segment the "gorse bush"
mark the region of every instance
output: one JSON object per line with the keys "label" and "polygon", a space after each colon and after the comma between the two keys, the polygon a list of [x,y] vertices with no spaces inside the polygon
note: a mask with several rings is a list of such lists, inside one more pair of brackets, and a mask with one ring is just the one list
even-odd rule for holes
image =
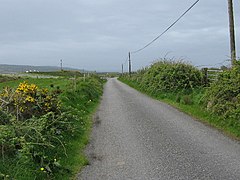
{"label": "gorse bush", "polygon": [[40,89],[34,84],[28,84],[27,82],[23,82],[15,89],[7,87],[3,89],[2,93],[0,95],[1,106],[0,113],[0,128],[1,132],[0,139],[0,145],[1,157],[3,161],[7,158],[12,157],[17,157],[18,160],[22,162],[35,162],[38,166],[42,168],[44,172],[52,173],[54,169],[60,167],[57,161],[57,157],[59,153],[55,151],[55,147],[60,147],[64,148],[63,134],[67,132],[70,133],[75,130],[70,120],[69,119],[73,118],[70,113],[61,113],[61,109],[60,102],[58,98],[59,90],[50,91],[47,89]]}
{"label": "gorse bush", "polygon": [[34,84],[29,84],[25,82],[19,84],[18,88],[15,90],[11,88],[7,87],[5,87],[0,95],[0,97],[2,102],[1,107],[4,111],[16,116],[16,118],[22,120],[27,119],[33,116],[37,116],[38,117],[47,113],[48,112],[52,112],[59,113],[60,111],[59,112],[60,103],[57,97],[59,93],[58,91],[54,91],[50,92],[49,91],[48,89],[40,89]]}

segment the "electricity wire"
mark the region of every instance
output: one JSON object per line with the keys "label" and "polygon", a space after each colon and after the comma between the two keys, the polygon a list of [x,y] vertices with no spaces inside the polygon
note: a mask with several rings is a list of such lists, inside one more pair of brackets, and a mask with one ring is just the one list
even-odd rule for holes
{"label": "electricity wire", "polygon": [[197,4],[200,0],[198,0],[194,2],[181,16],[171,24],[168,28],[155,38],[143,47],[137,50],[131,52],[132,54],[137,53],[143,50],[149,46],[157,40],[162,36],[169,30],[182,18]]}

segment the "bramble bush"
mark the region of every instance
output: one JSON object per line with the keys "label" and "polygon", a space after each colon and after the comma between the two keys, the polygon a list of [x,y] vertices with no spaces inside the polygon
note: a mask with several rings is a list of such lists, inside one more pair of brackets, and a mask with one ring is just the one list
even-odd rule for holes
{"label": "bramble bush", "polygon": [[240,65],[237,64],[232,70],[229,70],[225,71],[219,75],[217,80],[211,84],[211,85],[207,90],[205,96],[204,94],[203,102],[206,108],[211,112],[218,115],[224,119],[228,119],[228,123],[232,123],[239,126],[240,124]]}
{"label": "bramble bush", "polygon": [[134,73],[130,79],[132,81],[133,81],[137,82],[140,86],[142,90],[146,91],[152,94],[156,94],[164,92],[188,91],[197,87],[199,87],[203,85],[203,76],[200,70],[189,64],[183,62],[177,61],[179,62],[173,61],[162,60],[152,64],[151,66],[138,71],[135,75]]}

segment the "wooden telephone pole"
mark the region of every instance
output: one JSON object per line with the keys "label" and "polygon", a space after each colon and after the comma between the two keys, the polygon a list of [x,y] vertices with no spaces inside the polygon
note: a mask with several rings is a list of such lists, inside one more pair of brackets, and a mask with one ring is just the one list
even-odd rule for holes
{"label": "wooden telephone pole", "polygon": [[124,68],[122,63],[122,76],[124,72]]}
{"label": "wooden telephone pole", "polygon": [[131,76],[131,53],[129,51],[129,76]]}
{"label": "wooden telephone pole", "polygon": [[230,36],[230,40],[231,56],[231,61],[232,67],[234,66],[236,59],[236,54],[235,39],[234,21],[233,5],[233,4],[232,0],[228,0],[228,6],[229,20],[229,24]]}

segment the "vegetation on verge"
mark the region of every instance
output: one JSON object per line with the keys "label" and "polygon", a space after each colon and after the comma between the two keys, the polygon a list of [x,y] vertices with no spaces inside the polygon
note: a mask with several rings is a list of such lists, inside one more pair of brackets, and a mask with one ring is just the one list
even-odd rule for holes
{"label": "vegetation on verge", "polygon": [[218,75],[215,81],[209,84],[204,75],[204,73],[191,65],[183,62],[175,62],[163,60],[155,63],[148,67],[138,71],[130,77],[127,75],[121,76],[119,79],[131,86],[153,97],[168,103],[193,116],[198,118],[203,121],[214,126],[235,137],[240,137],[240,69],[238,64],[233,69],[224,71]]}
{"label": "vegetation on verge", "polygon": [[[61,79],[61,83],[55,80],[56,84],[61,84],[61,86],[57,86],[48,79],[34,79],[35,84],[25,81],[14,87],[5,87],[2,91],[0,97],[1,104],[0,113],[0,152],[0,179],[67,179],[74,176],[87,161],[81,151],[88,141],[88,134],[91,127],[91,120],[90,116],[97,104],[102,93],[103,81],[96,77],[92,77],[84,80],[75,80],[74,84],[71,80],[65,79]],[[44,88],[40,88],[37,84],[38,80]]]}

